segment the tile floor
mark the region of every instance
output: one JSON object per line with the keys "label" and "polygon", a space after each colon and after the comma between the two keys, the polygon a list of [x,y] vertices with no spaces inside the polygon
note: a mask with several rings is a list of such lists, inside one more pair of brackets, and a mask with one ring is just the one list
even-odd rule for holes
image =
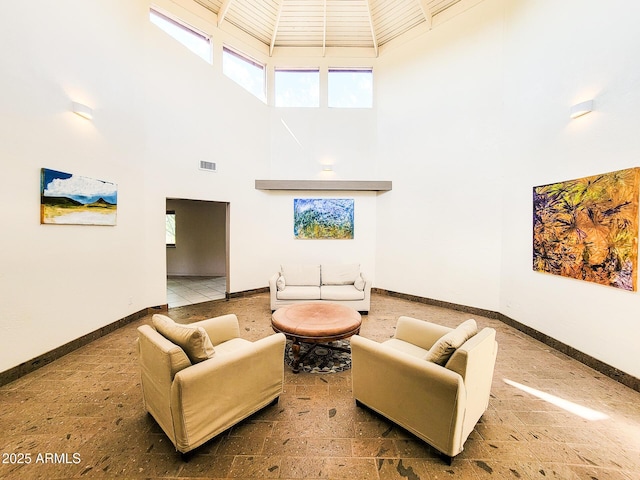
{"label": "tile floor", "polygon": [[[476,316],[479,326],[490,326],[496,329],[499,349],[489,408],[466,443],[464,451],[448,466],[430,447],[388,421],[356,406],[351,396],[350,371],[327,375],[285,372],[285,390],[278,404],[264,409],[196,450],[189,463],[183,463],[162,431],[142,407],[135,346],[136,326],[151,321],[149,316],[120,329],[0,389],[0,479],[68,479],[72,478],[131,479],[145,478],[216,479],[231,478],[420,480],[451,479],[638,480],[640,473],[640,394],[614,381],[498,321]],[[251,341],[271,334],[268,293],[249,297],[203,303],[169,310],[170,317],[184,323],[227,313],[237,313],[243,336]],[[362,335],[380,341],[393,335],[396,317],[403,314],[456,326],[470,315],[387,296],[373,295],[370,314],[363,317]],[[31,464],[15,463],[29,455]]]}
{"label": "tile floor", "polygon": [[226,277],[197,277],[175,276],[169,276],[167,279],[167,301],[169,308],[173,308],[225,298],[226,284]]}

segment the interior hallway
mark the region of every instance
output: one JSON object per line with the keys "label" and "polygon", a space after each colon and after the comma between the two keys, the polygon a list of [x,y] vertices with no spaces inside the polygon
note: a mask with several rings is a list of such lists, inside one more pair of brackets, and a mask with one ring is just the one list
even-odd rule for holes
{"label": "interior hallway", "polygon": [[[0,453],[31,455],[31,465],[0,463],[0,479],[119,478],[177,478],[382,479],[430,480],[448,478],[473,479],[637,480],[640,469],[640,394],[496,320],[475,316],[479,327],[496,327],[499,347],[490,407],[450,467],[428,446],[386,420],[353,404],[350,371],[334,374],[292,374],[285,366],[285,390],[276,406],[270,406],[196,450],[189,463],[183,463],[170,442],[142,406],[135,342],[137,325],[151,322],[148,315],[0,389]],[[242,336],[252,341],[271,334],[268,293],[171,309],[168,316],[184,323],[228,313],[238,314]],[[468,314],[401,299],[373,294],[370,315],[364,316],[361,335],[380,341],[393,335],[396,318],[404,314],[454,327],[468,318]],[[79,454],[79,463],[35,464],[38,453]]]}
{"label": "interior hallway", "polygon": [[178,307],[215,300],[224,299],[226,295],[226,277],[221,276],[217,277],[174,276],[167,276],[167,301],[169,308],[173,308]]}

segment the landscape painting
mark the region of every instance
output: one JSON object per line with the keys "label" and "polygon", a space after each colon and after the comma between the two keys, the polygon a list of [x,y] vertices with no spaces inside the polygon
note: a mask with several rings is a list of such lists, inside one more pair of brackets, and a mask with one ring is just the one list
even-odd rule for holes
{"label": "landscape painting", "polygon": [[298,239],[354,239],[354,199],[294,199],[294,236]]}
{"label": "landscape painting", "polygon": [[533,270],[574,278],[636,292],[638,241],[638,204],[640,168],[632,168],[619,171],[541,186],[533,187]]}
{"label": "landscape painting", "polygon": [[41,224],[108,225],[116,225],[117,201],[117,185],[112,183],[49,169],[41,168]]}

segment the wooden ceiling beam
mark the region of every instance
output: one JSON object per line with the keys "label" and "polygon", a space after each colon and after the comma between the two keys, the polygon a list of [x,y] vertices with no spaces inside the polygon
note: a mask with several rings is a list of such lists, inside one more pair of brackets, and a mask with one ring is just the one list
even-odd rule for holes
{"label": "wooden ceiling beam", "polygon": [[323,30],[322,51],[322,56],[324,57],[326,53],[326,47],[327,25],[327,0],[324,0],[323,5]]}
{"label": "wooden ceiling beam", "polygon": [[283,8],[284,0],[279,0],[278,4],[278,8],[275,22],[273,31],[269,48],[269,56],[272,56],[275,45],[281,18]]}
{"label": "wooden ceiling beam", "polygon": [[419,5],[429,28],[430,30],[432,26],[432,24],[433,16],[429,7],[426,0],[418,0]]}
{"label": "wooden ceiling beam", "polygon": [[231,5],[235,0],[224,0],[224,1],[220,8],[217,16],[218,16],[217,26],[220,27],[220,26],[223,22],[228,12]]}
{"label": "wooden ceiling beam", "polygon": [[376,57],[378,57],[379,51],[379,47],[375,29],[372,12],[371,0],[367,0],[367,7],[368,19],[371,32],[372,41]]}

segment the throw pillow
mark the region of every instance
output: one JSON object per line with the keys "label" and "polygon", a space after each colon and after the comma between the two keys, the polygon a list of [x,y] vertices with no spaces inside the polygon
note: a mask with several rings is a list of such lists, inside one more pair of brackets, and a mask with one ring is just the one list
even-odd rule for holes
{"label": "throw pillow", "polygon": [[155,314],[152,318],[152,322],[157,331],[166,338],[182,348],[193,364],[206,360],[213,357],[215,352],[214,348],[206,331],[201,327],[179,324],[175,322],[170,318],[163,315]]}
{"label": "throw pillow", "polygon": [[361,291],[363,291],[365,287],[365,282],[361,275],[358,275],[358,276],[354,283],[355,288]]}
{"label": "throw pillow", "polygon": [[285,289],[286,284],[284,276],[280,275],[277,280],[276,282],[277,290],[281,291]]}
{"label": "throw pillow", "polygon": [[433,362],[440,365],[444,366],[456,349],[463,345],[466,341],[477,333],[477,325],[475,319],[469,319],[461,324],[455,329],[446,334],[433,344],[426,356],[426,360]]}

